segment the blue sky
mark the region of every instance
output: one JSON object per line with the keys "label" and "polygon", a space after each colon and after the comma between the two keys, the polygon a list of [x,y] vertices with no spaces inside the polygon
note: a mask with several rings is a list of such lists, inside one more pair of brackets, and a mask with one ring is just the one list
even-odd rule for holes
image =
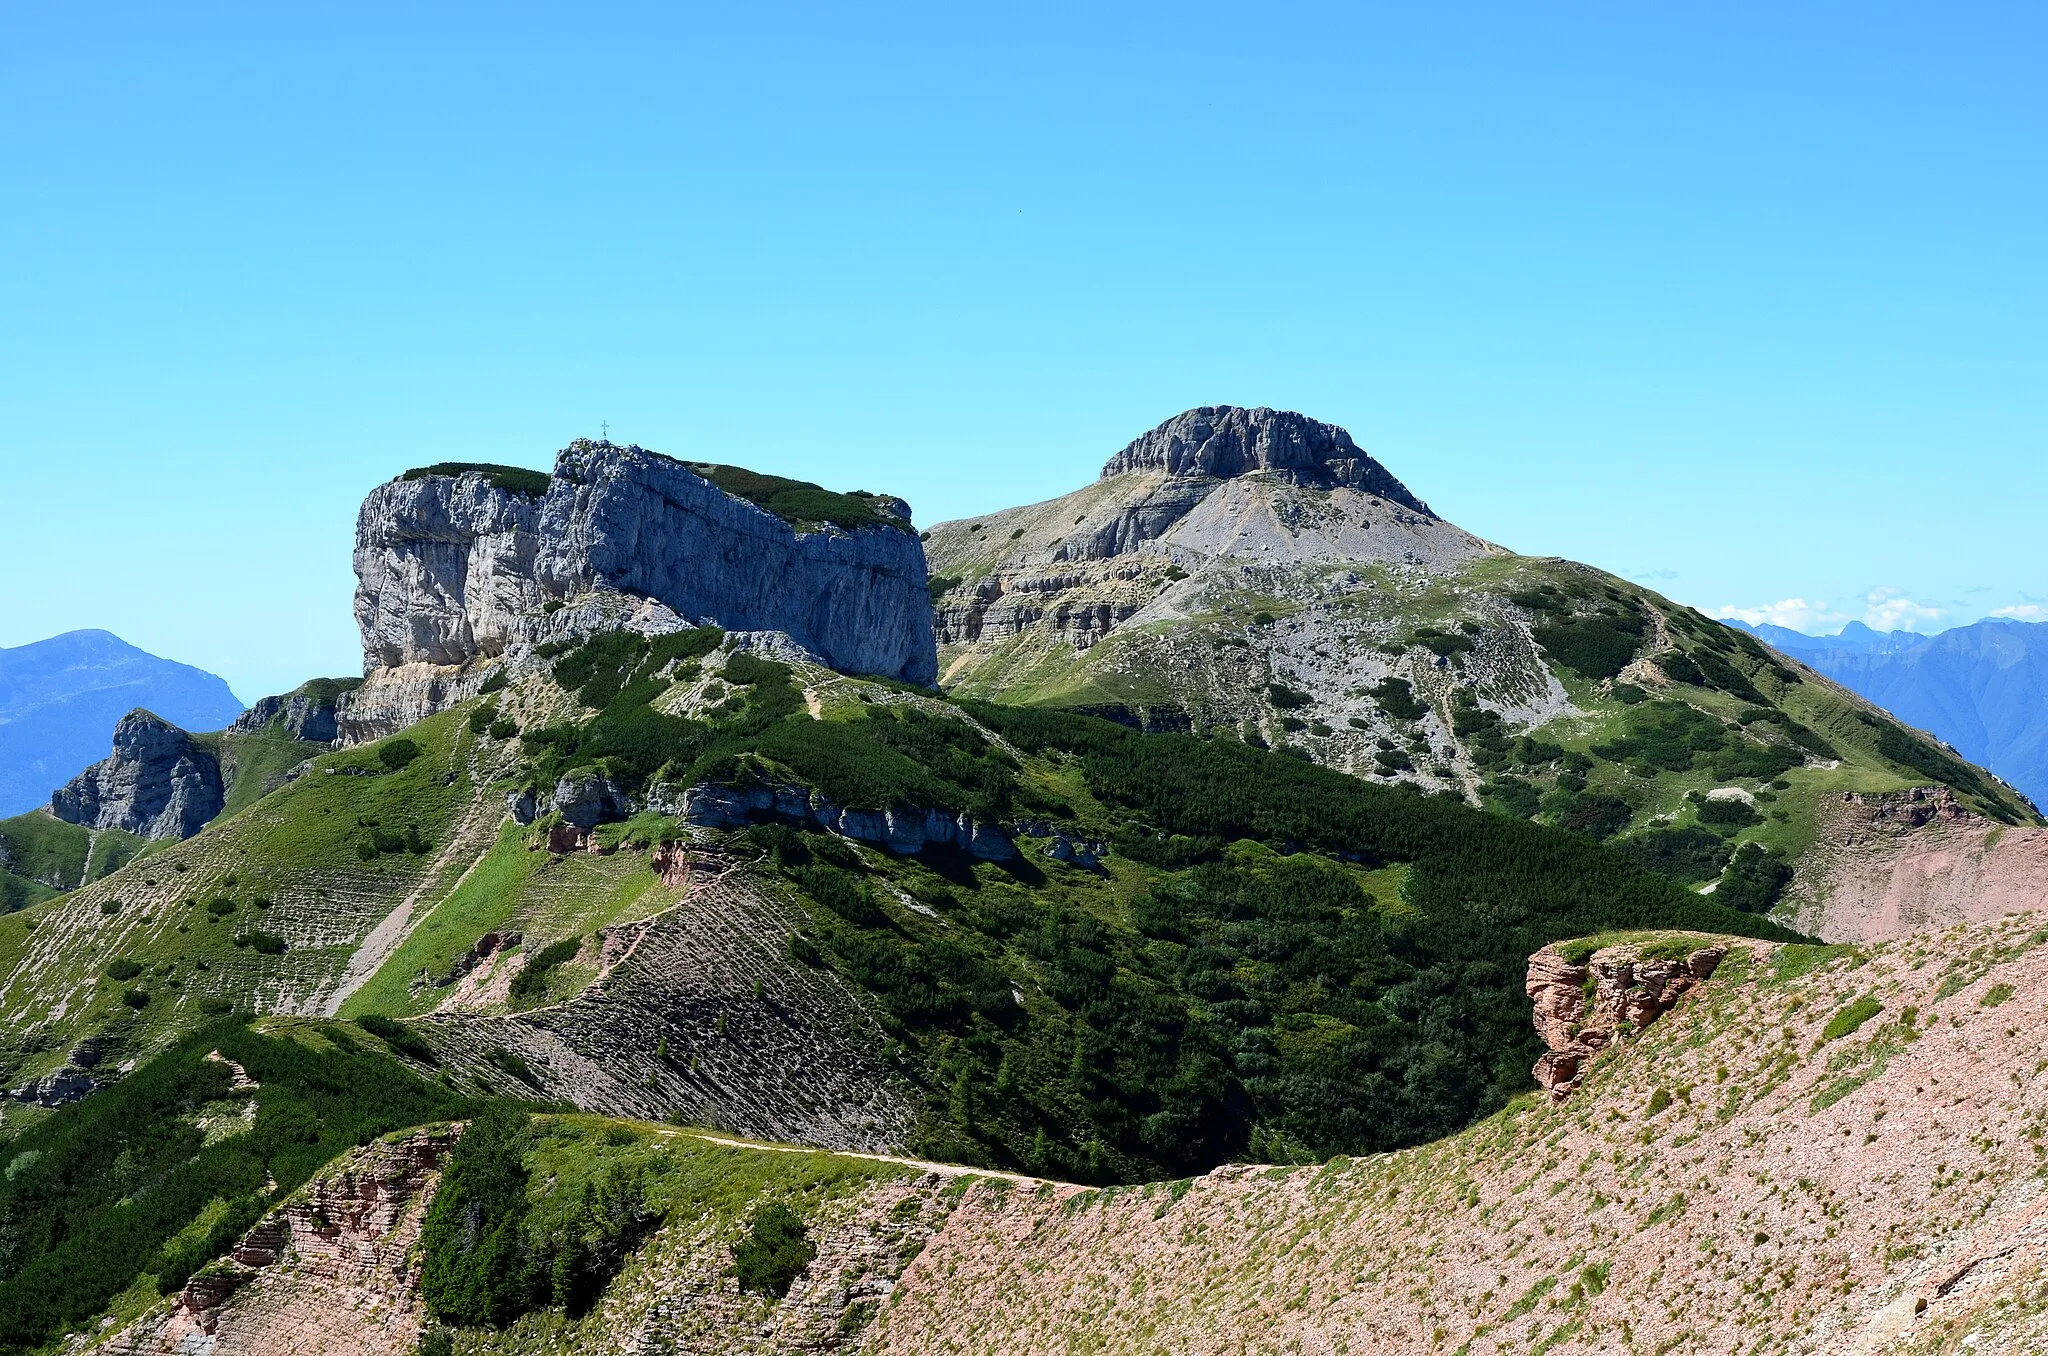
{"label": "blue sky", "polygon": [[1517,550],[1587,559],[1695,604],[1829,630],[1846,617],[1935,628],[1995,612],[2048,618],[2048,482],[2048,113],[2039,82],[2048,18],[2023,5],[1286,5],[383,5],[4,6],[0,28],[0,646],[89,625],[224,674],[245,698],[360,664],[349,611],[352,516],[363,491],[407,467],[444,458],[547,465],[555,448],[600,428],[659,450],[907,496],[924,523],[1066,492],[1144,428],[1197,403],[1276,404],[1343,424],[1447,517]]}

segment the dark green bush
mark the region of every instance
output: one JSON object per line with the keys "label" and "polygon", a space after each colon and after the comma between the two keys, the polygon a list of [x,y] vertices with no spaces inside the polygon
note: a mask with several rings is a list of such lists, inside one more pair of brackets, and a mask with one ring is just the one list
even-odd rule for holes
{"label": "dark green bush", "polygon": [[1627,801],[1615,796],[1600,794],[1585,794],[1575,797],[1557,819],[1560,827],[1603,840],[1626,829],[1632,821],[1634,811]]}
{"label": "dark green bush", "polygon": [[410,765],[422,752],[421,747],[412,739],[401,736],[381,742],[376,753],[380,762],[388,771],[397,772]]}
{"label": "dark green bush", "polygon": [[545,996],[550,976],[555,969],[575,958],[582,947],[582,937],[574,936],[550,944],[530,955],[509,986],[508,997],[515,1007],[527,1006],[539,1001]]}
{"label": "dark green bush", "polygon": [[[1389,676],[1372,689],[1369,693],[1381,710],[1394,719],[1404,721],[1415,721],[1427,714],[1428,708],[1414,698],[1412,686],[1407,680]],[[1364,723],[1355,721],[1362,728]]]}
{"label": "dark green bush", "polygon": [[1729,859],[1731,849],[1721,836],[1695,826],[1656,829],[1627,838],[1616,844],[1622,854],[1646,869],[1685,885],[1715,879]]}
{"label": "dark green bush", "polygon": [[1777,904],[1793,877],[1793,871],[1778,854],[1758,844],[1748,842],[1736,849],[1713,895],[1717,903],[1751,914],[1765,915]]}
{"label": "dark green bush", "polygon": [[541,1086],[540,1079],[521,1055],[503,1047],[494,1047],[485,1052],[484,1058],[487,1063],[530,1087],[537,1089]]}
{"label": "dark green bush", "polygon": [[873,495],[833,493],[815,484],[754,472],[735,466],[691,462],[688,468],[729,494],[748,501],[800,528],[830,523],[852,532],[880,526],[907,531],[909,524],[878,509]]}
{"label": "dark green bush", "polygon": [[929,578],[928,585],[929,598],[933,604],[937,604],[944,596],[963,582],[963,577],[958,575],[934,576]]}
{"label": "dark green bush", "polygon": [[263,955],[282,955],[287,949],[287,944],[282,937],[264,930],[252,928],[236,936],[234,940],[234,946],[250,948]]}
{"label": "dark green bush", "polygon": [[152,1000],[152,996],[149,992],[136,988],[127,988],[121,995],[122,1002],[127,1006],[133,1009],[142,1009],[148,1007]]}
{"label": "dark green bush", "polygon": [[117,982],[125,982],[134,978],[143,972],[143,965],[131,959],[121,958],[115,960],[108,965],[105,972],[108,978]]}
{"label": "dark green bush", "polygon": [[472,472],[484,473],[492,488],[530,498],[545,497],[552,480],[548,473],[529,469],[488,463],[444,462],[406,471],[399,479],[411,481],[433,476],[457,476]]}
{"label": "dark green bush", "polygon": [[421,1294],[429,1314],[442,1322],[463,1326],[501,1326],[534,1305],[539,1286],[522,1232],[530,1209],[524,1156],[533,1141],[530,1117],[503,1103],[491,1103],[475,1116],[449,1156],[421,1230]]}
{"label": "dark green bush", "polygon": [[1728,798],[1724,799],[1703,799],[1696,807],[1696,815],[1700,823],[1730,832],[1762,822],[1762,817],[1751,805],[1740,799]]}
{"label": "dark green bush", "polygon": [[1272,683],[1267,686],[1268,696],[1275,707],[1285,710],[1298,709],[1312,704],[1313,700],[1311,696],[1278,683]]}
{"label": "dark green bush", "polygon": [[750,1221],[748,1235],[732,1247],[737,1281],[742,1290],[779,1299],[786,1296],[791,1285],[816,1258],[817,1251],[802,1220],[781,1203],[772,1202],[757,1208]]}
{"label": "dark green bush", "polygon": [[1647,624],[1642,615],[1634,610],[1612,614],[1600,611],[1586,616],[1550,615],[1534,630],[1535,640],[1553,660],[1585,677],[1596,680],[1616,677],[1633,660]]}
{"label": "dark green bush", "polygon": [[430,1065],[438,1065],[439,1059],[430,1045],[411,1028],[392,1018],[378,1014],[370,1014],[355,1019],[357,1025],[403,1055]]}

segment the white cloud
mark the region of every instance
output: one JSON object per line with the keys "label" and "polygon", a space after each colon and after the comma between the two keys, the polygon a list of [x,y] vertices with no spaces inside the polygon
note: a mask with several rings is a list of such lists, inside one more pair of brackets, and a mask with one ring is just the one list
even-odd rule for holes
{"label": "white cloud", "polygon": [[2029,622],[2037,622],[2048,621],[2048,606],[2034,603],[2012,605],[1992,610],[1989,616]]}
{"label": "white cloud", "polygon": [[1722,606],[1712,614],[1721,620],[1741,620],[1753,626],[1772,625],[1812,633],[1815,627],[1831,625],[1837,627],[1851,619],[1847,615],[1834,611],[1823,601],[1811,601],[1800,598],[1790,598],[1753,607]]}
{"label": "white cloud", "polygon": [[1878,631],[1915,630],[1923,623],[1937,621],[1947,614],[1944,609],[1920,604],[1905,596],[1901,590],[1890,588],[1873,589],[1866,597],[1865,624]]}

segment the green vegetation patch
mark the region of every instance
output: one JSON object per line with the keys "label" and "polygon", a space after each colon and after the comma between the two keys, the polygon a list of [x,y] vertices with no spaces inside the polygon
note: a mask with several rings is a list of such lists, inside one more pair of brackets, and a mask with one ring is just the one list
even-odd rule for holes
{"label": "green vegetation patch", "polygon": [[468,473],[484,473],[491,488],[530,498],[545,497],[552,480],[548,473],[530,469],[490,463],[444,462],[406,471],[399,479],[408,481],[437,476],[455,477]]}
{"label": "green vegetation patch", "polygon": [[[0,1175],[0,1348],[31,1350],[90,1320],[144,1275],[153,1275],[158,1291],[170,1294],[335,1155],[390,1131],[460,1114],[466,1104],[385,1056],[319,1037],[320,1025],[265,1036],[235,1023],[201,1029],[121,1081],[26,1128],[5,1149],[9,1165]],[[206,1056],[216,1050],[259,1082],[250,1128],[209,1142],[198,1116],[208,1106],[235,1101],[229,1064]]]}
{"label": "green vegetation patch", "polygon": [[815,484],[764,474],[729,465],[691,462],[689,468],[728,494],[754,504],[800,529],[830,524],[851,532],[873,527],[884,527],[907,531],[911,524],[882,509],[880,497],[861,491],[837,494]]}
{"label": "green vegetation patch", "polygon": [[[1537,1050],[1520,985],[1527,955],[1546,942],[1615,927],[1672,927],[1788,938],[1769,924],[1696,898],[1584,838],[1492,816],[1228,742],[1139,733],[1067,712],[972,705],[968,710],[1028,754],[1027,772],[1052,758],[1113,825],[1120,908],[1082,872],[1047,877],[1025,860],[1008,869],[957,862],[891,863],[819,836],[762,825],[747,837],[769,848],[768,861],[817,906],[800,955],[827,963],[879,1000],[928,1098],[916,1141],[922,1153],[1102,1182],[1181,1176],[1241,1156],[1295,1162],[1396,1148],[1437,1138],[1502,1105],[1523,1088]],[[1400,900],[1380,901],[1362,885],[1368,871],[1405,867]],[[933,906],[944,926],[889,906],[884,880]]]}
{"label": "green vegetation patch", "polygon": [[1824,1041],[1836,1041],[1854,1033],[1865,1023],[1883,1010],[1883,1004],[1873,996],[1866,995],[1856,999],[1837,1012],[1826,1024],[1821,1034]]}

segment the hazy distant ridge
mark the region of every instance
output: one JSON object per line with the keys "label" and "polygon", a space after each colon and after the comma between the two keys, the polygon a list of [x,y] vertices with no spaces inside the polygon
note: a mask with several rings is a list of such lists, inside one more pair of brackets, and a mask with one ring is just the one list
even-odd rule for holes
{"label": "hazy distant ridge", "polygon": [[1881,633],[1854,622],[1838,636],[1816,637],[1773,625],[1743,628],[1882,706],[1907,723],[1936,734],[1971,761],[1992,770],[2040,804],[2048,801],[2048,623],[1987,620],[1930,636],[1904,632]]}
{"label": "hazy distant ridge", "polygon": [[0,652],[0,818],[22,813],[46,804],[52,791],[90,764],[105,756],[115,723],[129,711],[141,706],[186,729],[209,731],[226,727],[244,708],[223,679],[201,669],[154,656],[103,630],[79,630]]}

